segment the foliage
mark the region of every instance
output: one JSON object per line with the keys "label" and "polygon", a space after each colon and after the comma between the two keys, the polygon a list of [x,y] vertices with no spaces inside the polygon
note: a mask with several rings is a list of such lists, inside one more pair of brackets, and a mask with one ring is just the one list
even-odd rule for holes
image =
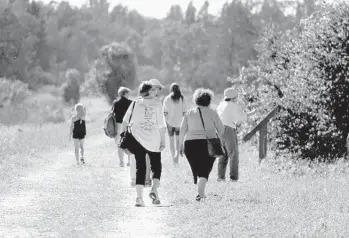
{"label": "foliage", "polygon": [[80,85],[81,77],[79,72],[75,69],[69,69],[66,73],[66,83],[64,84],[62,88],[63,92],[63,98],[64,102],[69,103],[74,105],[75,104],[79,102],[80,98]]}
{"label": "foliage", "polygon": [[346,139],[349,129],[348,121],[349,101],[348,97],[349,85],[347,78],[349,71],[348,59],[349,55],[349,24],[348,3],[324,8],[301,22],[298,26],[284,33],[266,32],[259,45],[259,58],[252,67],[257,72],[258,80],[264,82],[270,88],[259,88],[260,100],[268,110],[277,103],[285,108],[275,122],[278,128],[277,137],[278,148],[282,151],[299,154],[302,158],[328,160],[336,159],[343,156],[346,150]]}
{"label": "foliage", "polygon": [[103,58],[98,63],[96,67],[97,73],[99,76],[96,78],[103,94],[105,94],[109,102],[112,103],[117,96],[117,92],[120,86],[132,87],[135,81],[136,77],[136,64],[132,50],[126,45],[121,43],[114,42],[105,46],[101,50],[101,54]]}
{"label": "foliage", "polygon": [[[253,49],[253,45],[259,37],[260,30],[267,22],[277,24],[284,30],[302,17],[308,15],[312,8],[311,0],[307,0],[304,4],[298,4],[297,16],[284,17],[283,9],[291,6],[279,4],[271,0],[242,2],[235,0],[222,6],[222,13],[216,17],[208,13],[210,6],[207,0],[198,10],[191,1],[184,12],[178,4],[171,7],[166,18],[160,20],[144,17],[137,12],[122,5],[117,5],[109,12],[109,1],[90,0],[88,5],[79,8],[73,7],[67,2],[44,4],[38,1],[18,0],[0,2],[0,19],[1,29],[7,29],[14,36],[19,28],[18,37],[14,37],[6,43],[6,48],[13,49],[16,54],[0,59],[0,74],[9,78],[14,77],[28,84],[30,89],[36,89],[45,84],[63,85],[60,74],[70,68],[75,68],[83,74],[90,72],[96,61],[100,59],[100,48],[115,41],[128,46],[132,52],[134,59],[139,65],[158,69],[162,72],[164,79],[169,82],[177,81],[184,85],[189,87],[193,85],[199,86],[210,85],[212,80],[217,81],[217,90],[222,89],[226,86],[226,76],[236,76],[239,72],[239,68],[247,65],[249,60],[256,58],[256,53]],[[216,78],[209,74],[204,76],[200,71],[206,64],[221,73]],[[0,51],[4,45],[4,42],[0,42]],[[261,11],[254,11],[259,7]],[[119,76],[108,75],[113,78]]]}
{"label": "foliage", "polygon": [[0,78],[0,107],[2,107],[9,104],[18,104],[22,102],[31,94],[28,88],[28,85],[18,80],[11,80],[4,78]]}

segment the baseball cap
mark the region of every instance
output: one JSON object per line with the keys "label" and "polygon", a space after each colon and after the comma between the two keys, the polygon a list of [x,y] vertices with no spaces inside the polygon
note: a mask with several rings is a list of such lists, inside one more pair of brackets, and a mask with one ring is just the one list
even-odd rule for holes
{"label": "baseball cap", "polygon": [[154,79],[151,79],[148,81],[151,85],[162,88],[165,88],[160,82],[158,79],[152,78]]}
{"label": "baseball cap", "polygon": [[228,88],[224,90],[224,99],[231,98],[232,98],[232,99],[237,97],[238,96],[238,92],[234,89],[232,88]]}

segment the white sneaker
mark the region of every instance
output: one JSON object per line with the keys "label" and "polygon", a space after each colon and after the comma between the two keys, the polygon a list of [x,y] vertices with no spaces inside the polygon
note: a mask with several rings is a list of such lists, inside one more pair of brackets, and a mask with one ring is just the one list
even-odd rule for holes
{"label": "white sneaker", "polygon": [[142,198],[137,197],[135,206],[138,207],[145,207],[145,206],[144,202]]}

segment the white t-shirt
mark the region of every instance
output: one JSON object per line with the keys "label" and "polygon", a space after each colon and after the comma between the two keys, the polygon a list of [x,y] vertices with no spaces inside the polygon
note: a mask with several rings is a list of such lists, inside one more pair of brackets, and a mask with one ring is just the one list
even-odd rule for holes
{"label": "white t-shirt", "polygon": [[[152,152],[160,152],[160,141],[161,143],[160,129],[166,127],[164,116],[161,103],[159,101],[152,99],[146,99],[142,98],[136,100],[136,102],[132,116],[130,124],[131,130],[133,135],[138,142],[146,149]],[[124,117],[124,122],[128,123],[132,109],[133,102],[129,107]]]}
{"label": "white t-shirt", "polygon": [[165,114],[166,123],[173,127],[180,128],[183,117],[183,115],[186,111],[186,107],[184,99],[179,99],[179,101],[178,102],[174,102],[171,98],[171,95],[169,95],[165,97],[163,104],[163,110]]}
{"label": "white t-shirt", "polygon": [[222,101],[218,106],[216,110],[224,125],[226,125],[230,127],[235,128],[237,123],[239,123],[243,122],[247,120],[247,116],[246,114],[239,105],[234,102],[224,101]]}

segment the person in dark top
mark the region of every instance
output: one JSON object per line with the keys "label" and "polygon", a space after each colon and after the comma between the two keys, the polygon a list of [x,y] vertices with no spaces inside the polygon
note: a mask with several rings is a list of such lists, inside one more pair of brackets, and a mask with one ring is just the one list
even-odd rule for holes
{"label": "person in dark top", "polygon": [[[113,102],[112,109],[113,112],[117,123],[118,132],[121,128],[122,122],[123,122],[123,118],[127,110],[133,101],[129,99],[128,98],[130,91],[130,89],[125,87],[120,87],[118,91],[118,94],[119,98]],[[124,153],[122,149],[118,148],[118,155],[120,163],[120,167],[124,167]],[[116,145],[119,142],[120,138],[120,133],[116,133],[118,134],[115,138]],[[128,157],[128,161],[127,166],[130,166],[130,157]]]}
{"label": "person in dark top", "polygon": [[[81,103],[79,103],[75,105],[75,113],[76,113],[71,119],[70,134],[70,138],[74,138],[75,155],[77,163],[77,165],[80,161],[83,165],[85,163],[84,156],[84,141],[86,134],[86,124],[85,119],[86,111],[84,107]],[[79,157],[79,148],[80,150],[80,160]]]}

